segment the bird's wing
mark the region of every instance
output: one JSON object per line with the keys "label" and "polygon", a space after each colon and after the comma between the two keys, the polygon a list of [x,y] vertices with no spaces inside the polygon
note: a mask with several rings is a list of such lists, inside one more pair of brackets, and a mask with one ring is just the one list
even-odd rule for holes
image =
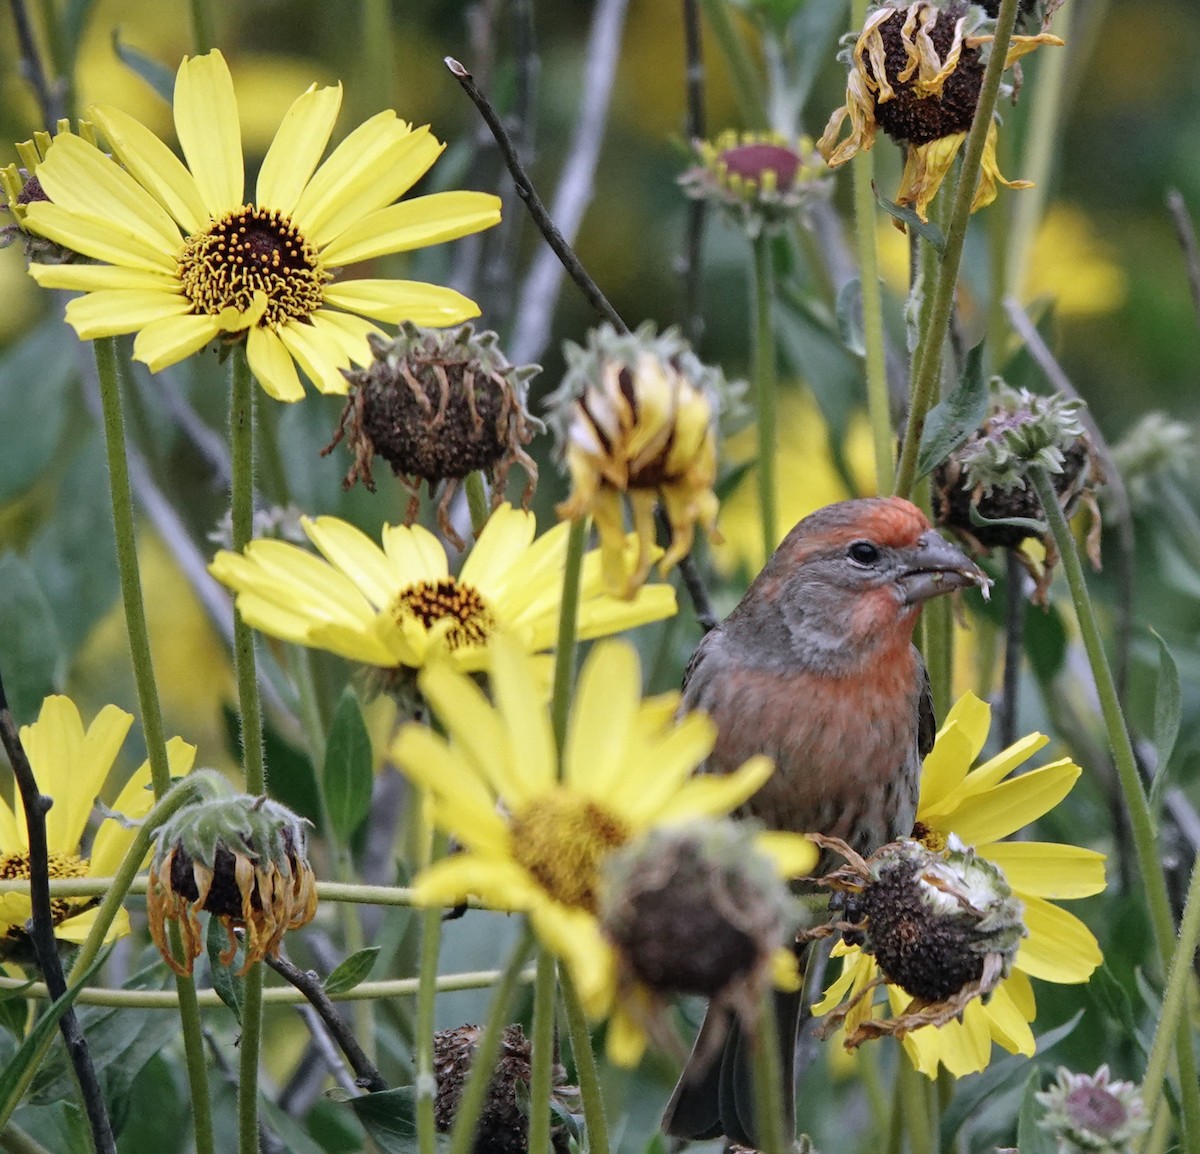
{"label": "bird's wing", "polygon": [[722,628],[718,626],[704,635],[690,659],[684,671],[681,686],[685,703],[695,695],[688,692],[690,684],[697,673],[709,652],[721,644],[719,639],[722,635]]}
{"label": "bird's wing", "polygon": [[921,686],[918,707],[918,751],[922,762],[933,748],[937,730],[937,724],[929,674],[922,659],[918,658]]}

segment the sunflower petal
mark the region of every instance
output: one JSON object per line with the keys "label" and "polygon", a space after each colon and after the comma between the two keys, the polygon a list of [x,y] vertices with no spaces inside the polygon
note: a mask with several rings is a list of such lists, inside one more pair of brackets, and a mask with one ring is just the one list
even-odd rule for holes
{"label": "sunflower petal", "polygon": [[479,307],[476,303],[453,289],[423,282],[397,280],[364,279],[333,283],[324,289],[324,299],[329,305],[391,323],[410,322],[435,327],[451,326],[480,315]]}
{"label": "sunflower petal", "polygon": [[275,135],[260,168],[256,186],[256,204],[290,215],[298,202],[328,143],[341,105],[342,89],[340,82],[336,87],[311,88],[293,102]]}
{"label": "sunflower petal", "polygon": [[393,572],[384,553],[366,534],[348,522],[332,516],[313,518],[304,517],[301,522],[304,532],[330,563],[356,586],[377,611],[387,608],[395,598],[397,591]]}
{"label": "sunflower petal", "polygon": [[133,358],[149,366],[150,372],[156,372],[180,361],[202,348],[219,335],[221,330],[218,318],[204,314],[169,317],[151,322],[139,331],[134,341]]}
{"label": "sunflower petal", "polygon": [[1086,982],[1104,959],[1095,937],[1079,918],[1065,910],[1040,898],[1024,898],[1024,921],[1030,935],[1021,942],[1015,965],[1030,976],[1065,984]]}
{"label": "sunflower petal", "polygon": [[145,327],[158,321],[190,315],[192,306],[186,298],[154,289],[121,289],[99,289],[68,301],[65,312],[65,319],[75,330],[81,340],[90,340],[141,331]]}
{"label": "sunflower petal", "polygon": [[598,800],[606,800],[617,791],[628,757],[628,742],[640,702],[641,672],[636,650],[628,642],[608,641],[597,646],[589,656],[579,676],[569,724],[564,760],[564,779],[567,786]]}
{"label": "sunflower petal", "polygon": [[939,819],[922,815],[922,820],[940,830],[945,823],[967,844],[977,845],[997,841],[1034,821],[1055,807],[1070,792],[1081,771],[1078,767],[1065,759],[1001,783],[985,793],[966,798],[948,818]]}
{"label": "sunflower petal", "polygon": [[177,74],[173,102],[175,124],[179,142],[209,214],[216,220],[243,204],[244,174],[239,117],[232,79],[226,61],[219,51],[215,50],[205,55],[184,59]]}
{"label": "sunflower petal", "polygon": [[304,399],[305,392],[295,368],[295,363],[282,342],[273,330],[259,325],[249,329],[247,336],[247,357],[252,374],[267,394],[277,401],[292,402]]}
{"label": "sunflower petal", "polygon": [[1105,887],[1105,854],[1072,845],[1031,842],[1000,842],[979,849],[980,854],[1001,868],[1010,886],[1023,897],[1027,895],[1053,899],[1068,899],[1086,897],[1103,891]]}

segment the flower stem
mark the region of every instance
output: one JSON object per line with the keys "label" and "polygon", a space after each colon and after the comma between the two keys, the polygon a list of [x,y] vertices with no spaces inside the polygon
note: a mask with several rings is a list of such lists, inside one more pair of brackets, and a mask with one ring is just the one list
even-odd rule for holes
{"label": "flower stem", "polygon": [[560,978],[571,1045],[584,1112],[589,1154],[609,1154],[610,1145],[607,1122],[595,1055],[592,1048],[590,1033],[582,1004],[568,969],[563,967]]}
{"label": "flower stem", "polygon": [[777,492],[776,481],[776,396],[777,384],[773,314],[774,294],[773,259],[770,237],[761,231],[752,244],[754,274],[752,300],[754,318],[753,365],[758,441],[757,469],[764,563],[773,553],[778,542]]}
{"label": "flower stem", "polygon": [[[160,701],[154,671],[137,551],[136,532],[126,449],[120,382],[121,374],[116,339],[109,337],[93,341],[102,408],[118,570],[130,652],[154,794],[161,801],[172,788]],[[175,980],[181,1008],[181,1021],[193,1108],[193,1123],[198,1154],[210,1154],[214,1147],[207,1073],[199,1014],[195,1007],[195,983],[190,975],[176,975]],[[123,899],[136,867],[122,887],[114,883],[117,904]],[[171,947],[178,949],[178,929],[171,925]]]}
{"label": "flower stem", "polygon": [[[1190,970],[1194,950],[1185,953],[1175,941],[1175,930],[1164,875],[1158,853],[1152,814],[1139,777],[1135,756],[1083,572],[1076,545],[1049,476],[1042,466],[1030,465],[1026,475],[1036,491],[1060,556],[1097,690],[1109,742],[1126,805],[1158,955],[1164,972],[1170,974],[1173,969]],[[1200,1091],[1189,1023],[1178,1019],[1176,1034],[1176,1051],[1184,1116],[1184,1134],[1194,1137],[1200,1136]],[[1160,1023],[1160,1033],[1167,1020],[1165,1014]]]}
{"label": "flower stem", "polygon": [[933,403],[940,371],[942,346],[950,322],[958,273],[987,136],[999,92],[1006,57],[1018,13],[1019,0],[1001,0],[995,26],[991,53],[984,75],[973,122],[964,147],[962,165],[955,188],[952,209],[927,323],[922,331],[914,362],[916,367],[911,384],[909,410],[894,492],[906,498],[912,490],[915,480],[917,454],[927,414]]}
{"label": "flower stem", "polygon": [[[249,543],[253,530],[254,467],[253,462],[254,384],[243,345],[232,349],[230,378],[231,512],[233,550],[240,551]],[[258,1071],[262,1033],[262,997],[264,973],[262,963],[254,963],[245,975],[239,1060],[238,1099],[239,1154],[258,1154]],[[242,737],[245,790],[253,796],[266,794],[266,780],[261,709],[259,697],[253,632],[234,608],[234,653]]]}
{"label": "flower stem", "polygon": [[759,130],[767,128],[760,82],[751,56],[730,15],[730,6],[723,0],[702,0],[702,5],[709,29],[718,46],[728,68],[740,117],[750,129]]}
{"label": "flower stem", "polygon": [[937,1154],[928,1106],[927,1088],[921,1084],[925,1080],[909,1062],[905,1054],[899,1058],[897,1077],[904,1127],[907,1132],[911,1154]]}
{"label": "flower stem", "polygon": [[23,1130],[13,1124],[9,1124],[0,1133],[0,1149],[9,1154],[52,1154],[49,1150],[38,1142]]}
{"label": "flower stem", "polygon": [[[417,1012],[415,1029],[416,1071],[415,1087],[417,1132],[419,1154],[435,1154],[437,1143],[435,1108],[437,1086],[434,1065],[434,1040],[438,966],[441,942],[442,910],[436,906],[423,911],[421,919],[421,940],[418,977]],[[422,840],[421,867],[426,868],[444,849],[444,839],[427,830]]]}
{"label": "flower stem", "polygon": [[582,566],[586,541],[587,521],[581,517],[571,522],[564,566],[564,574],[555,660],[551,714],[552,725],[560,758],[565,745],[570,706],[570,697],[574,674]]}
{"label": "flower stem", "polygon": [[543,946],[539,948],[534,990],[530,1087],[530,1105],[527,1149],[530,1154],[551,1154],[550,1120],[550,1102],[555,1043],[555,1012],[557,992],[557,969],[554,955]]}
{"label": "flower stem", "polygon": [[[860,277],[868,409],[873,441],[877,491],[881,496],[889,492],[895,468],[894,440],[886,371],[881,289],[879,279],[876,227],[876,209],[872,185],[875,154],[873,150],[860,150],[852,160],[854,221]],[[866,19],[867,0],[852,0],[850,27],[860,28]]]}
{"label": "flower stem", "polygon": [[198,55],[209,52],[214,46],[213,24],[211,12],[209,8],[208,0],[190,0],[189,5],[191,23],[193,52]]}
{"label": "flower stem", "polygon": [[527,923],[495,990],[488,1020],[475,1048],[467,1078],[458,1105],[451,1137],[449,1154],[470,1154],[474,1146],[475,1132],[482,1110],[521,970],[534,944],[532,932]]}
{"label": "flower stem", "polygon": [[769,989],[761,999],[757,1033],[752,1045],[755,1115],[758,1132],[758,1143],[761,1154],[785,1154],[791,1147],[792,1136],[783,1134],[784,1109],[779,1039],[773,995]]}
{"label": "flower stem", "polygon": [[473,531],[476,536],[480,533],[490,517],[490,510],[484,477],[480,471],[476,470],[468,474],[464,483],[470,517]]}

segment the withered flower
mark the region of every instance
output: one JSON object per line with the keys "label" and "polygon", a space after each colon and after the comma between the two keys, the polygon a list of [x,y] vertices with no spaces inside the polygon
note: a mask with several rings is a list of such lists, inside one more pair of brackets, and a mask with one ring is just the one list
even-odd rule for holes
{"label": "withered flower", "polygon": [[[64,263],[79,259],[79,254],[26,228],[25,214],[29,204],[50,200],[36,173],[56,135],[73,133],[71,121],[60,118],[53,133],[42,131],[35,132],[33,138],[15,145],[20,164],[11,163],[0,168],[0,190],[3,194],[4,206],[15,222],[0,229],[0,248],[5,247],[20,237],[24,244],[26,257],[31,261],[50,263]],[[94,126],[88,121],[80,120],[77,125],[78,135],[92,145],[97,144]]]}
{"label": "withered flower", "polygon": [[[713,533],[719,505],[712,487],[717,476],[716,427],[720,393],[726,386],[720,370],[703,365],[674,328],[657,335],[648,323],[631,334],[621,334],[606,325],[591,331],[586,349],[566,343],[568,368],[561,387],[547,400],[572,482],[571,495],[556,508],[560,517],[571,520],[591,513],[599,531],[605,589],[617,596],[632,597],[650,572],[655,546],[654,508],[660,500],[671,527],[671,540],[659,565],[664,574],[690,551],[697,525]],[[623,501],[627,495],[640,548],[632,562],[627,548]]]}
{"label": "withered flower", "polygon": [[1150,1128],[1151,1120],[1147,1116],[1140,1091],[1132,1082],[1113,1080],[1106,1063],[1092,1075],[1073,1073],[1062,1067],[1058,1069],[1056,1082],[1046,1090],[1035,1094],[1035,1098],[1047,1111],[1037,1125],[1054,1136],[1059,1154],[1128,1154],[1134,1140]]}
{"label": "withered flower", "polygon": [[514,463],[520,464],[528,479],[521,501],[526,509],[536,487],[538,468],[524,448],[544,426],[526,410],[527,383],[541,370],[538,365],[514,366],[507,361],[494,332],[475,333],[470,323],[453,330],[429,329],[406,322],[392,341],[373,333],[367,337],[374,358],[368,367],[343,371],[352,388],[331,443],[321,453],[326,455],[345,437],[354,459],[343,483],[347,489],[360,479],[373,492],[372,462],[376,454],[383,457],[411,494],[406,516],[409,524],[417,517],[421,483],[426,481],[431,497],[440,485],[439,527],[460,549],[465,546],[449,522],[449,507],[462,479],[475,470],[483,472],[491,485],[493,510],[503,499],[508,472]]}
{"label": "withered flower", "polygon": [[[1084,402],[1012,389],[998,378],[993,383],[992,403],[987,418],[959,449],[955,450],[933,473],[932,498],[935,520],[950,529],[978,555],[996,547],[1009,549],[1035,580],[1034,603],[1044,604],[1058,555],[1037,494],[1024,476],[1030,464],[1042,467],[1049,473],[1064,514],[1070,517],[1082,501],[1092,518],[1086,546],[1093,565],[1099,569],[1100,515],[1094,489],[1105,481],[1102,468],[1079,416]],[[1025,539],[1041,539],[1047,553],[1042,570],[1021,547]]]}
{"label": "withered flower", "polygon": [[[907,5],[885,4],[872,9],[852,47],[846,54],[849,71],[845,104],[834,112],[817,146],[831,168],[838,168],[858,152],[871,149],[878,128],[908,148],[897,203],[912,206],[922,220],[965,140],[975,116],[986,62],[984,50],[994,39],[984,23],[975,21],[966,3],[935,4],[920,2]],[[979,182],[971,211],[990,204],[996,198],[998,182],[1013,188],[1030,188],[1029,181],[1007,181],[999,171],[996,152],[997,124],[994,118],[988,128]],[[1060,38],[1043,32],[1030,36],[1013,36],[1006,56],[1005,69],[1042,44],[1062,45]],[[848,117],[851,128],[849,136],[839,142],[842,124]]]}
{"label": "withered flower", "polygon": [[[242,929],[246,954],[240,974],[269,954],[276,954],[286,931],[306,925],[315,915],[317,900],[315,877],[307,859],[304,821],[282,805],[267,798],[232,794],[224,781],[211,774],[209,796],[179,810],[160,830],[148,880],[147,909],[150,933],[163,958],[178,974],[189,974],[204,945],[199,914],[203,911],[220,920],[228,936],[228,946],[219,957],[226,967],[233,962],[239,942],[234,930]],[[166,935],[166,920],[178,921],[183,939],[184,959],[176,959]]]}

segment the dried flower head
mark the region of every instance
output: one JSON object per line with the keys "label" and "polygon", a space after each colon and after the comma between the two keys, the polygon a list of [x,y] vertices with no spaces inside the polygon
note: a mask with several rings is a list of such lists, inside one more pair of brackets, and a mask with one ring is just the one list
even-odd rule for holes
{"label": "dried flower head", "polygon": [[[800,920],[798,904],[782,877],[777,860],[760,851],[756,843],[760,835],[753,823],[717,819],[652,830],[606,861],[600,904],[600,925],[616,955],[618,999],[627,1014],[664,1049],[677,1042],[660,1014],[672,994],[702,995],[749,1025],[754,1022],[764,990],[773,982],[790,987],[797,976],[794,956],[788,945]],[[804,840],[802,849],[812,857],[811,846]]]}
{"label": "dried flower head", "polygon": [[521,502],[526,509],[537,482],[538,468],[524,448],[543,427],[526,409],[527,383],[541,370],[538,365],[514,366],[507,361],[494,332],[475,333],[470,323],[453,330],[428,329],[406,322],[392,341],[373,334],[367,338],[374,358],[366,368],[344,371],[352,390],[331,443],[321,453],[326,455],[344,438],[355,459],[344,481],[347,489],[360,479],[372,492],[375,487],[371,466],[375,454],[382,456],[410,492],[407,523],[417,518],[421,481],[427,482],[431,496],[440,484],[439,527],[462,549],[463,543],[449,522],[448,507],[462,479],[475,470],[485,473],[492,487],[493,509],[502,501],[509,468],[519,462],[528,478]]}
{"label": "dried flower head", "polygon": [[[1028,467],[1039,466],[1049,472],[1064,513],[1069,517],[1082,501],[1093,515],[1087,550],[1094,566],[1099,568],[1100,517],[1094,491],[1103,481],[1103,471],[1079,415],[1085,403],[1056,395],[1042,396],[1011,388],[998,378],[994,380],[990,412],[980,427],[934,471],[932,499],[936,521],[952,530],[977,553],[996,547],[1011,549],[1036,581],[1035,602],[1044,603],[1057,554],[1036,491],[1026,481]],[[1020,546],[1029,538],[1041,539],[1046,549],[1046,560],[1041,572]]]}
{"label": "dried flower head", "polygon": [[[1000,868],[951,836],[944,850],[933,850],[920,841],[905,839],[886,845],[866,861],[833,839],[813,838],[844,855],[849,864],[822,881],[856,895],[850,901],[859,921],[840,924],[849,945],[857,945],[879,963],[880,979],[899,987],[913,999],[903,1012],[889,1019],[866,1018],[846,1039],[848,1048],[885,1033],[901,1036],[922,1026],[943,1024],[955,1018],[972,999],[987,995],[1008,975],[1022,939],[1027,936],[1021,901],[1014,896]],[[853,999],[828,1015],[826,1031],[842,1023],[859,999]],[[858,996],[869,996],[869,987]]]}
{"label": "dried flower head", "polygon": [[[239,943],[234,929],[244,930],[245,956],[241,973],[268,954],[276,954],[286,931],[306,925],[315,915],[317,901],[315,877],[307,859],[304,820],[269,798],[234,795],[219,774],[205,774],[206,797],[179,810],[160,830],[149,874],[146,904],[151,935],[167,963],[179,974],[190,973],[203,944],[199,915],[202,910],[221,920],[230,941],[220,960],[226,967],[233,962]],[[166,937],[166,920],[178,921],[182,934],[185,959],[177,960]]]}
{"label": "dried flower head", "polygon": [[[531,1045],[520,1025],[509,1025],[504,1029],[497,1060],[477,1127],[472,1149],[474,1154],[526,1154],[528,1147],[528,1100],[531,1071]],[[436,1129],[443,1134],[451,1131],[482,1031],[477,1025],[464,1025],[435,1032],[433,1062],[437,1086],[434,1109]],[[579,1113],[578,1088],[566,1084],[566,1074],[562,1065],[554,1064],[552,1071],[552,1100],[567,1113]],[[560,1121],[551,1128],[551,1139],[556,1154],[565,1154],[568,1149],[568,1130]]]}
{"label": "dried flower head", "polygon": [[1058,1154],[1128,1154],[1136,1137],[1150,1128],[1139,1089],[1132,1082],[1111,1080],[1109,1068],[1105,1063],[1093,1075],[1073,1073],[1060,1066],[1055,1084],[1034,1096],[1047,1110],[1038,1125],[1056,1137]]}
{"label": "dried flower head", "polygon": [[[846,103],[833,113],[817,147],[832,169],[841,166],[856,153],[872,148],[877,127],[908,148],[897,203],[912,206],[922,220],[962,145],[974,119],[986,63],[986,47],[995,39],[983,21],[965,3],[952,2],[943,6],[920,2],[906,5],[887,3],[872,9],[853,45],[843,55],[849,66]],[[1017,189],[1031,187],[1028,181],[1007,181],[999,171],[996,154],[997,126],[994,119],[988,128],[979,183],[972,206],[973,211],[994,201],[998,182]],[[1006,56],[1005,68],[1041,44],[1063,44],[1060,39],[1045,32],[1032,36],[1013,36]],[[839,143],[842,124],[849,117],[851,134]]]}
{"label": "dried flower head", "polygon": [[793,143],[778,133],[736,132],[728,129],[712,141],[697,141],[694,146],[699,163],[680,176],[679,181],[689,198],[714,200],[752,239],[765,230],[778,230],[795,216],[815,190],[827,183],[827,169],[809,137],[802,137]]}
{"label": "dried flower head", "polygon": [[[712,487],[716,477],[716,427],[721,395],[728,388],[719,369],[703,365],[674,328],[657,335],[649,322],[631,334],[621,334],[606,325],[591,331],[586,349],[568,342],[565,346],[568,367],[562,385],[547,401],[572,481],[571,495],[556,511],[566,520],[591,513],[599,530],[605,588],[617,596],[631,597],[648,576],[655,544],[654,508],[661,501],[671,528],[671,541],[659,565],[664,574],[690,551],[697,523],[713,534],[719,504]],[[631,566],[626,544],[622,496],[628,496],[640,548]]]}

